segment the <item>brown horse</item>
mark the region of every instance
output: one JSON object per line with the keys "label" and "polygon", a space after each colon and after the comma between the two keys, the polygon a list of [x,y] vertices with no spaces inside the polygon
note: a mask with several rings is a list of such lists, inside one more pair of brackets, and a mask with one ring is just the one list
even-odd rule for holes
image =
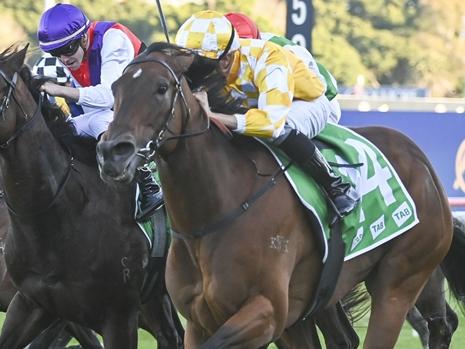
{"label": "brown horse", "polygon": [[[311,345],[310,318],[300,322],[313,298],[321,269],[320,253],[306,212],[271,156],[249,137],[235,137],[232,141],[210,124],[194,97],[184,76],[195,58],[191,53],[169,44],[154,44],[132,62],[113,86],[115,98],[115,117],[108,131],[99,143],[97,151],[102,177],[109,182],[130,183],[138,166],[152,159],[156,161],[165,195],[167,208],[175,234],[168,256],[166,277],[168,290],[177,308],[187,319],[185,342],[187,348],[260,348],[277,339],[280,348],[304,348]],[[380,148],[393,165],[415,202],[420,222],[408,232],[369,252],[344,263],[331,303],[339,299],[357,283],[364,281],[372,299],[371,313],[365,344],[366,348],[393,348],[407,314],[432,272],[446,254],[452,239],[452,219],[445,194],[427,158],[411,140],[394,130],[375,127],[356,130]]]}
{"label": "brown horse", "polygon": [[[141,305],[141,289],[149,256],[147,242],[134,221],[133,185],[118,189],[104,184],[99,177],[95,161],[95,154],[88,150],[95,149],[95,144],[72,136],[73,131],[56,108],[40,104],[40,95],[31,76],[30,70],[23,64],[27,47],[20,50],[11,48],[0,54],[0,155],[2,176],[12,227],[5,244],[5,258],[9,274],[19,291],[10,304],[0,338],[0,348],[11,349],[22,348],[58,318],[78,323],[102,334],[105,349],[136,349],[139,310],[161,348],[181,348],[183,330],[177,326],[178,319],[167,294],[163,277],[155,286],[147,303]],[[50,131],[52,126],[64,137],[58,138]]]}

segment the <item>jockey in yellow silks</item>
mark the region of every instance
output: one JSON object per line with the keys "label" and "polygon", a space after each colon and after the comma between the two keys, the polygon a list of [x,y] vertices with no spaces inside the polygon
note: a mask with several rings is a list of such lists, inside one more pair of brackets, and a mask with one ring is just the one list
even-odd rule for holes
{"label": "jockey in yellow silks", "polygon": [[341,215],[349,213],[357,204],[359,197],[350,184],[344,183],[340,177],[335,174],[311,139],[317,135],[326,125],[330,112],[329,102],[324,93],[325,89],[318,76],[308,68],[299,57],[271,42],[254,39],[240,39],[232,25],[224,15],[214,11],[202,11],[193,15],[181,26],[176,36],[176,44],[194,51],[197,55],[217,62],[217,68],[227,79],[227,88],[231,90],[232,95],[242,100],[242,105],[248,108],[247,113],[230,115],[210,111],[206,92],[195,93],[197,98],[208,116],[221,122],[233,131],[246,135],[270,139],[294,161],[303,167],[324,189],[337,212]]}

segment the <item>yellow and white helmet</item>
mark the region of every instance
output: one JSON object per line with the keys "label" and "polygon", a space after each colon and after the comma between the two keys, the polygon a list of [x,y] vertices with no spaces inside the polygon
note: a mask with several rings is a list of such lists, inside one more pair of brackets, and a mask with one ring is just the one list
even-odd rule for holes
{"label": "yellow and white helmet", "polygon": [[220,13],[215,11],[207,10],[198,12],[193,15],[181,26],[176,35],[175,41],[178,46],[190,49],[202,56],[213,59],[221,59],[227,54],[240,48],[239,38],[234,28],[227,18]]}

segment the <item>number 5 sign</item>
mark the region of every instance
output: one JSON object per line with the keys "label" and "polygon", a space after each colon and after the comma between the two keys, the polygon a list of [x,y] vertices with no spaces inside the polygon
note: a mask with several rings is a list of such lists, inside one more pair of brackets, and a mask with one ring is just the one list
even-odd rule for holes
{"label": "number 5 sign", "polygon": [[287,0],[287,10],[286,33],[286,37],[295,43],[306,48],[310,51],[312,47],[311,34],[314,22],[314,14],[312,0]]}

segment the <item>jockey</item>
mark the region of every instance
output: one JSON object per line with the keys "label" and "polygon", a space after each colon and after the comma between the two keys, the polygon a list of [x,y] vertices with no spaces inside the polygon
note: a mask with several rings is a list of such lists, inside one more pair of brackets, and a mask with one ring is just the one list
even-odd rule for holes
{"label": "jockey", "polygon": [[[48,81],[41,86],[41,90],[52,96],[62,97],[71,102],[75,102],[81,109],[81,113],[71,119],[78,135],[99,139],[113,119],[113,109],[114,100],[111,88],[112,83],[120,77],[125,67],[145,46],[129,29],[119,23],[111,22],[91,22],[78,7],[68,4],[59,3],[43,13],[41,17],[38,32],[39,45],[42,50],[57,58],[71,73],[75,86],[64,86]],[[138,171],[138,183],[142,195],[140,211],[136,219],[140,221],[146,220],[163,202],[161,189],[155,182],[148,167]]]}
{"label": "jockey", "polygon": [[226,77],[228,86],[233,96],[242,99],[242,104],[249,109],[245,114],[228,115],[211,111],[206,93],[200,91],[195,95],[208,117],[218,120],[234,131],[246,135],[270,139],[292,159],[310,173],[315,180],[322,186],[334,208],[340,216],[346,215],[355,207],[359,199],[354,189],[335,174],[311,139],[325,127],[330,113],[329,101],[324,94],[324,87],[317,75],[307,67],[303,61],[289,51],[267,41],[239,38],[234,28],[226,17],[215,11],[201,11],[189,18],[179,29],[176,36],[176,44],[191,50],[208,62],[215,62],[216,68]]}
{"label": "jockey", "polygon": [[341,109],[339,103],[335,97],[338,92],[336,80],[328,70],[321,63],[317,62],[309,51],[305,48],[296,44],[288,39],[284,37],[269,33],[260,32],[256,24],[247,16],[241,13],[227,13],[225,16],[232,24],[236,30],[240,38],[251,39],[258,39],[272,42],[291,51],[304,61],[319,77],[322,82],[326,87],[326,91],[325,94],[330,102],[331,110],[329,117],[329,121],[337,124],[339,122],[341,115]]}

